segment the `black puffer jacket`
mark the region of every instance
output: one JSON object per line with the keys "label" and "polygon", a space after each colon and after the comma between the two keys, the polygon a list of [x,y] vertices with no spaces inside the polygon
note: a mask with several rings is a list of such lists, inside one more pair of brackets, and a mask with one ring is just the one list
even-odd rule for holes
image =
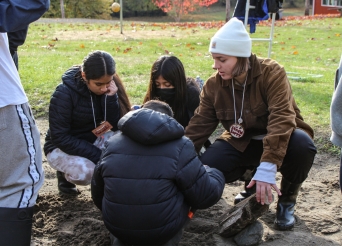
{"label": "black puffer jacket", "polygon": [[109,139],[100,161],[95,169],[91,186],[92,197],[96,206],[102,210],[104,222],[108,230],[125,244],[142,245],[159,245],[168,241],[184,226],[190,207],[197,209],[207,208],[215,204],[221,197],[224,187],[225,181],[221,172],[210,167],[206,170],[198,158],[191,141],[185,137],[183,127],[174,119],[164,114],[148,109],[143,108],[128,113],[119,121],[118,126],[121,131]]}
{"label": "black puffer jacket", "polygon": [[45,155],[57,148],[68,154],[87,158],[96,164],[99,159],[101,154],[101,150],[93,145],[97,137],[91,132],[95,127],[93,111],[94,110],[96,125],[97,126],[105,119],[105,103],[106,105],[106,119],[113,127],[113,131],[117,130],[117,123],[120,117],[120,113],[118,99],[117,95],[111,96],[101,95],[99,96],[91,93],[86,84],[81,80],[80,69],[77,65],[67,71],[62,77],[62,83],[58,85],[50,100],[49,113],[49,129],[46,135],[44,149]]}
{"label": "black puffer jacket", "polygon": [[185,106],[186,108],[186,115],[183,120],[178,121],[185,127],[187,126],[191,118],[193,117],[194,113],[194,112],[199,105],[200,101],[200,89],[195,79],[188,77],[187,80],[187,102]]}

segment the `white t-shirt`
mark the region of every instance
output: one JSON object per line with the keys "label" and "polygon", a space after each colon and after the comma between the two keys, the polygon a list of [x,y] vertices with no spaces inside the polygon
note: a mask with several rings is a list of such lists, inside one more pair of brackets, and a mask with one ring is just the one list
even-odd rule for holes
{"label": "white t-shirt", "polygon": [[17,105],[22,104],[28,102],[28,99],[25,93],[22,85],[20,79],[18,72],[14,63],[11,55],[9,51],[7,33],[0,33],[0,108],[10,105]]}

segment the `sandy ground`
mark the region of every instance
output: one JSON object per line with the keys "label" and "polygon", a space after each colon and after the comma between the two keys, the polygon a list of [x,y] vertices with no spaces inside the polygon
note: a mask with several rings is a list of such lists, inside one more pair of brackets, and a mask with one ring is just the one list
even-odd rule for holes
{"label": "sandy ground", "polygon": [[[271,204],[268,212],[259,219],[264,229],[262,241],[259,245],[269,245],[273,246],[286,245],[342,245],[342,208],[341,195],[338,184],[339,162],[338,158],[324,153],[318,153],[316,157],[308,178],[304,183],[299,194],[296,209],[296,224],[292,231],[281,232],[274,229],[273,224],[276,208],[276,203]],[[44,156],[45,180],[44,185],[40,191],[35,209],[32,245],[109,245],[109,234],[103,223],[101,214],[92,201],[90,191],[90,186],[83,187],[79,186],[81,193],[78,197],[67,197],[59,195],[57,188],[56,173],[47,163]],[[227,209],[233,205],[233,199],[243,187],[242,181],[237,181],[226,186],[223,196],[219,203],[209,209],[198,211],[187,228],[180,244],[192,246],[203,245],[236,245],[232,237],[218,244],[215,228],[217,220]],[[41,143],[44,144],[44,136],[48,126],[47,119],[38,119],[37,123],[41,133]],[[280,183],[279,175],[276,182]]]}

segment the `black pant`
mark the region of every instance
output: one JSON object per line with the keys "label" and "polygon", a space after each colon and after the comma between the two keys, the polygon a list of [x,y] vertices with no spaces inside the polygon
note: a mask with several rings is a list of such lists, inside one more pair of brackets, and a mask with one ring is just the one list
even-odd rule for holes
{"label": "black pant", "polygon": [[33,207],[27,208],[8,208],[0,207],[0,245],[3,246],[7,245],[10,246],[14,245],[17,246],[30,246],[31,238],[32,225]]}
{"label": "black pant", "polygon": [[17,51],[14,51],[13,55],[12,53],[12,58],[14,62],[17,69],[18,71],[18,55]]}
{"label": "black pant", "polygon": [[[262,140],[252,140],[244,152],[241,152],[235,149],[232,145],[225,141],[218,139],[205,151],[200,158],[203,164],[216,168],[223,172],[227,183],[229,183],[239,179],[244,174],[247,169],[253,169],[259,166],[261,156],[263,152],[263,145]],[[316,148],[311,138],[303,130],[296,129],[291,136],[288,146],[286,154],[281,167],[279,170],[285,179],[292,183],[298,184],[303,182],[307,177],[313,163],[316,152]]]}

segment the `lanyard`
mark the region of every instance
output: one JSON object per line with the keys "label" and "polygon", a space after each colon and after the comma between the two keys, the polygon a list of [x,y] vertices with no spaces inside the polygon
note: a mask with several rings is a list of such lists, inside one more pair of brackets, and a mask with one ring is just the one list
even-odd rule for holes
{"label": "lanyard", "polygon": [[[92,109],[93,117],[95,128],[97,127],[96,121],[95,118],[95,114],[94,109],[92,96],[90,91],[89,90],[90,94]],[[107,96],[108,96],[106,93],[105,98],[105,110],[104,121],[106,121],[106,106]]]}
{"label": "lanyard", "polygon": [[[239,116],[238,122],[240,125],[243,121],[242,118],[244,103],[245,90],[248,74],[246,74],[245,83],[244,81],[243,90],[242,104],[241,108],[240,117]],[[235,124],[237,123],[236,119],[237,117],[236,108],[235,95],[234,80],[232,79],[233,98],[234,104],[235,123]]]}

